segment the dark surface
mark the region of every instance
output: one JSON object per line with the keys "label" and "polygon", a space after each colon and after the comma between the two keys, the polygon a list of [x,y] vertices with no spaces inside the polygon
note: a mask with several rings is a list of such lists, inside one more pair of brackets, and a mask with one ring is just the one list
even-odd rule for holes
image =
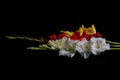
{"label": "dark surface", "polygon": [[[46,65],[50,67],[51,66],[63,67],[65,65],[76,65],[81,68],[81,71],[94,69],[97,70],[97,68],[103,68],[108,69],[107,68],[114,65],[114,67],[110,69],[115,69],[119,66],[120,62],[120,51],[106,51],[101,54],[97,56],[92,55],[87,59],[82,58],[79,54],[77,54],[72,58],[65,57],[61,56],[58,56],[58,52],[56,51],[36,51],[26,50],[26,47],[31,46],[38,46],[39,44],[40,43],[24,40],[9,40],[5,38],[4,37],[4,36],[9,35],[17,35],[21,36],[23,35],[25,36],[38,38],[40,36],[46,36],[50,35],[54,33],[58,33],[60,29],[61,30],[72,30],[72,31],[76,30],[83,24],[87,27],[91,26],[91,24],[95,24],[97,31],[104,35],[102,36],[105,38],[112,41],[119,41],[120,43],[119,37],[118,37],[120,33],[119,28],[119,23],[117,19],[119,19],[118,11],[113,9],[108,9],[108,7],[106,11],[106,7],[101,9],[98,8],[97,10],[93,8],[89,9],[83,9],[83,8],[78,10],[69,8],[68,10],[64,9],[64,10],[60,8],[56,10],[57,9],[51,8],[43,9],[39,9],[33,8],[35,9],[29,8],[16,8],[18,9],[10,8],[8,7],[5,13],[3,11],[4,17],[2,20],[4,25],[3,24],[0,30],[0,34],[1,36],[0,41],[1,51],[0,53],[4,55],[2,61],[4,64],[17,65],[22,65],[20,64],[27,65],[25,64],[38,65],[43,67],[47,66]],[[110,13],[114,11],[114,14]],[[116,69],[118,70],[120,69],[118,68]]]}

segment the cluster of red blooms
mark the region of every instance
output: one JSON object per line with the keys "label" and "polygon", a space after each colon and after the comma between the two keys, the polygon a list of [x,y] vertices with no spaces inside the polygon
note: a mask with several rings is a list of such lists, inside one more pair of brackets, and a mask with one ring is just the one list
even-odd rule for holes
{"label": "cluster of red blooms", "polygon": [[72,39],[70,40],[80,40],[80,41],[84,38],[85,38],[89,41],[91,38],[92,37],[102,37],[102,35],[98,32],[95,33],[97,34],[89,35],[84,32],[83,33],[80,37],[80,32],[76,32],[78,31],[74,32],[72,36],[71,37],[67,36],[65,32],[61,32],[63,33],[57,35],[55,34],[54,34],[50,36],[49,37],[50,40],[62,39],[60,38],[65,37]]}

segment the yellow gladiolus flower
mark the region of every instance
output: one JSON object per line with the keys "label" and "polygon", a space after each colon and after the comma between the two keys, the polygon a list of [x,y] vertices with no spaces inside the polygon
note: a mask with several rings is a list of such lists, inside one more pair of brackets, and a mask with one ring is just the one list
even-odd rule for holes
{"label": "yellow gladiolus flower", "polygon": [[94,23],[91,27],[92,27],[94,35],[95,33],[96,35],[96,31]]}
{"label": "yellow gladiolus flower", "polygon": [[94,25],[92,25],[92,26],[86,29],[86,34],[91,35],[96,34],[96,30]]}
{"label": "yellow gladiolus flower", "polygon": [[84,30],[81,28],[78,30],[76,31],[79,32],[80,32],[80,36],[82,36]]}
{"label": "yellow gladiolus flower", "polygon": [[73,32],[67,31],[60,31],[63,32],[67,35],[66,36],[70,37],[73,36]]}
{"label": "yellow gladiolus flower", "polygon": [[83,33],[86,28],[85,29],[83,24],[77,31],[78,32],[80,32],[80,36],[82,36]]}

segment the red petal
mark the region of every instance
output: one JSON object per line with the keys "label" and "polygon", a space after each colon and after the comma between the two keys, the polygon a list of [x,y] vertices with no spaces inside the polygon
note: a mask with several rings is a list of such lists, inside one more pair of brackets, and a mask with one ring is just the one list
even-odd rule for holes
{"label": "red petal", "polygon": [[52,34],[54,35],[49,36],[50,40],[56,40],[57,38],[56,34]]}
{"label": "red petal", "polygon": [[101,36],[103,35],[98,32],[92,36],[97,37],[103,37]]}

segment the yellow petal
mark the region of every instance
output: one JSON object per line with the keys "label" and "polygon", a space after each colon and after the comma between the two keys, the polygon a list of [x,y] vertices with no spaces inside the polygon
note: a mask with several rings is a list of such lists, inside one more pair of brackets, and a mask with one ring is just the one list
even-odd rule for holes
{"label": "yellow petal", "polygon": [[92,26],[86,29],[86,34],[91,35],[96,34],[96,30],[94,25],[92,25]]}
{"label": "yellow petal", "polygon": [[85,26],[82,24],[82,26],[76,31],[79,32],[80,32],[80,36],[82,36],[83,32],[87,29],[83,27]]}
{"label": "yellow petal", "polygon": [[73,32],[68,31],[64,31],[65,34],[66,32],[66,36],[71,37],[73,34]]}
{"label": "yellow petal", "polygon": [[95,25],[93,23],[92,26],[91,26],[94,34],[96,34],[96,32]]}
{"label": "yellow petal", "polygon": [[78,30],[76,31],[79,32],[80,32],[80,36],[82,36],[84,30],[81,28]]}

